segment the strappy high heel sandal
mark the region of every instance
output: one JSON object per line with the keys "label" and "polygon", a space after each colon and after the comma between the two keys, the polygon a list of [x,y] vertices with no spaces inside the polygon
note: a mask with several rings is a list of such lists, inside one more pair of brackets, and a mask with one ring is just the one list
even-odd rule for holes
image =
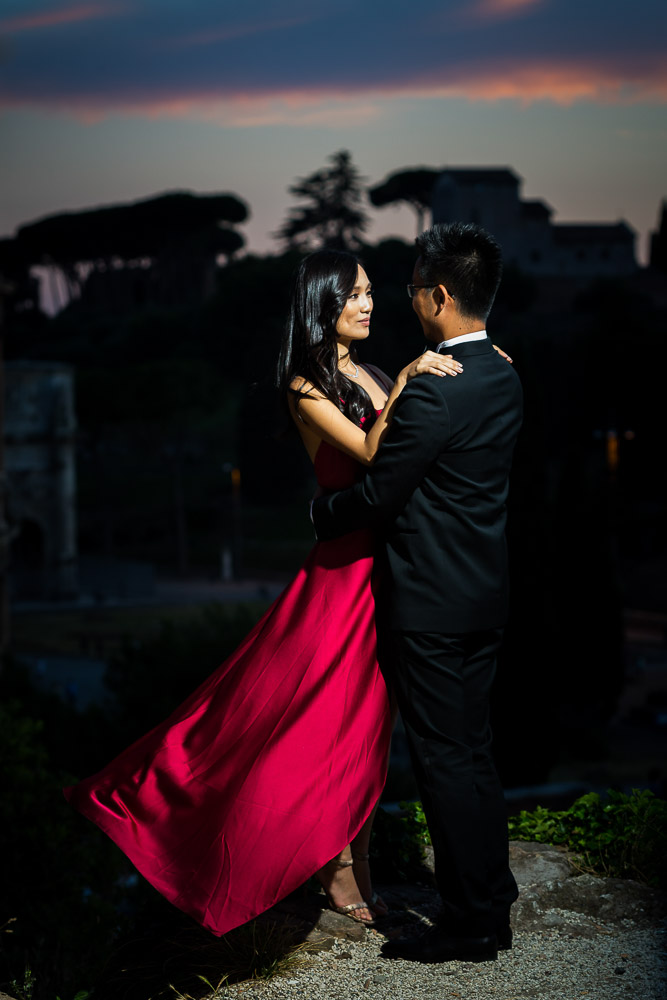
{"label": "strappy high heel sandal", "polygon": [[[330,893],[323,887],[330,909],[368,927],[375,927],[375,919],[365,919],[357,914],[357,911],[365,909],[374,912],[367,902],[363,900],[345,905],[339,906],[334,903]],[[324,867],[333,865],[338,869],[352,867],[354,863],[352,859],[343,859],[335,858],[328,862]]]}
{"label": "strappy high heel sandal", "polygon": [[[370,900],[367,900],[367,907],[378,917],[383,917],[389,914],[389,908],[387,904],[377,892],[373,891]],[[360,853],[352,852],[352,863],[358,861],[370,864],[370,855],[367,853]]]}

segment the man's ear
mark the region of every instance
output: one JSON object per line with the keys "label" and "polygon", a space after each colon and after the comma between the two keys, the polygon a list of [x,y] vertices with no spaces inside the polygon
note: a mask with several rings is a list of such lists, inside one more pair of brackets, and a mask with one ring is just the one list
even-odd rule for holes
{"label": "man's ear", "polygon": [[451,297],[449,295],[445,286],[441,284],[438,285],[433,288],[433,297],[436,309],[436,315],[439,315],[443,311]]}

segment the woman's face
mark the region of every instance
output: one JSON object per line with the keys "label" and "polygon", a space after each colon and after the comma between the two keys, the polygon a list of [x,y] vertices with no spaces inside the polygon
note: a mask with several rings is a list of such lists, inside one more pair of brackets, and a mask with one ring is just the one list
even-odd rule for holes
{"label": "woman's face", "polygon": [[337,339],[347,341],[364,339],[368,337],[370,328],[370,318],[373,307],[372,292],[371,285],[364,269],[359,265],[355,285],[337,321],[336,327]]}

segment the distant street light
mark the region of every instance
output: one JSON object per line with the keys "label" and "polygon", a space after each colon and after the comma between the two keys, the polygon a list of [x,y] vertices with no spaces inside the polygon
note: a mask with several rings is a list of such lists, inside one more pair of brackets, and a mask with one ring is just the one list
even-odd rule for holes
{"label": "distant street light", "polygon": [[618,433],[614,428],[607,431],[606,449],[607,457],[607,467],[612,477],[616,477],[619,461],[619,444]]}

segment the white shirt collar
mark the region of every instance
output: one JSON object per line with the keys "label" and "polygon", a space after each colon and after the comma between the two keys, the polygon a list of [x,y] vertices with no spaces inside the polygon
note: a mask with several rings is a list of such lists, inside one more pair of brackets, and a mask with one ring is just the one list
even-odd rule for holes
{"label": "white shirt collar", "polygon": [[472,332],[440,342],[436,349],[438,351],[445,347],[454,346],[466,342],[476,341],[486,339],[487,335],[485,330]]}

